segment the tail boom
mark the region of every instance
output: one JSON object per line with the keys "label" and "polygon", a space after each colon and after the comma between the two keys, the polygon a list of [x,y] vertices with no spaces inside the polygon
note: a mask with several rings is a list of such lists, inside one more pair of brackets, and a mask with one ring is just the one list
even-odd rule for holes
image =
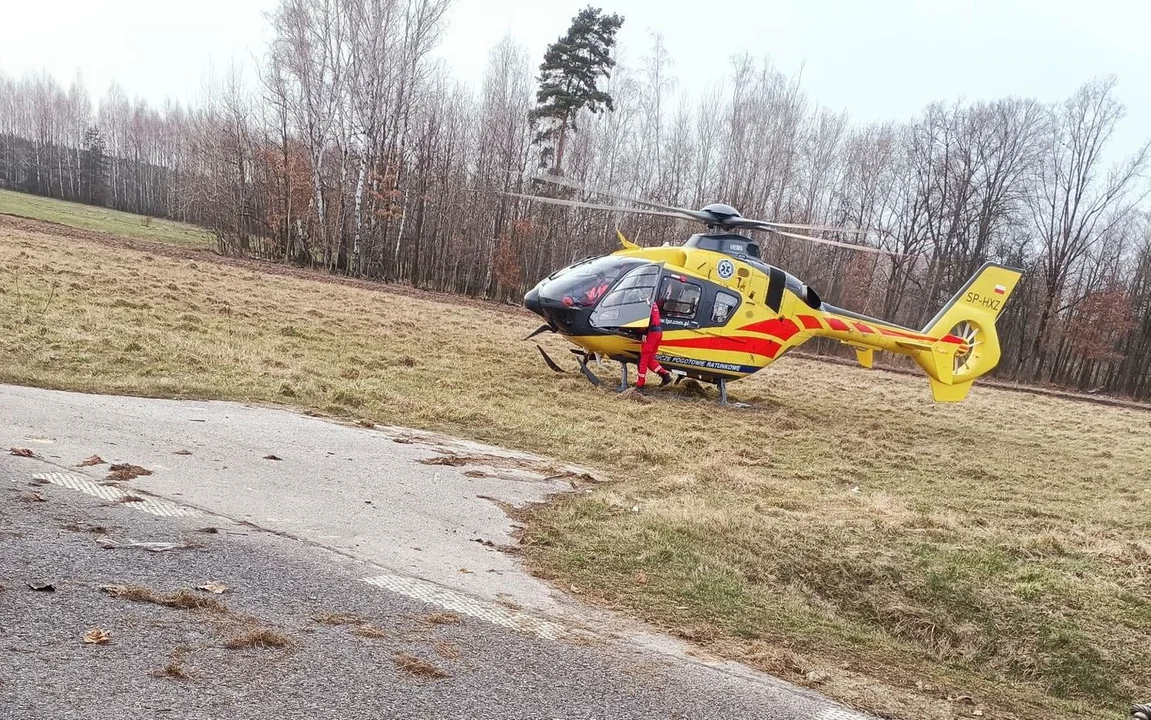
{"label": "tail boom", "polygon": [[861,366],[871,367],[875,349],[910,356],[929,377],[933,396],[937,402],[955,402],[965,399],[975,379],[993,370],[1001,357],[995,324],[1022,275],[1020,270],[989,262],[984,264],[966,284],[922,330],[918,331],[866,317],[826,305],[817,313],[796,316],[810,335],[835,339],[854,348]]}

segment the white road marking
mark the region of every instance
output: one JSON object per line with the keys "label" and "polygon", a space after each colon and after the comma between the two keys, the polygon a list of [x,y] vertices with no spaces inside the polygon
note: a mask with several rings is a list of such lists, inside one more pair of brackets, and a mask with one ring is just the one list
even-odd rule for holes
{"label": "white road marking", "polygon": [[446,609],[534,635],[546,639],[557,639],[568,634],[568,630],[562,625],[495,604],[485,602],[473,597],[418,579],[387,574],[363,579],[363,582],[421,601]]}
{"label": "white road marking", "polygon": [[32,479],[45,480],[56,485],[82,492],[91,496],[114,502],[133,495],[144,498],[143,501],[124,503],[129,506],[153,515],[168,517],[198,517],[202,514],[195,510],[181,506],[166,500],[146,495],[131,493],[110,485],[102,485],[83,475],[64,473],[46,473],[34,475]]}

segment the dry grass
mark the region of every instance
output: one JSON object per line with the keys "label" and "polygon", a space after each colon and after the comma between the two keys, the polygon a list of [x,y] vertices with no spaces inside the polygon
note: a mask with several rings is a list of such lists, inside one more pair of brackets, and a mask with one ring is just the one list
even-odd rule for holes
{"label": "dry grass", "polygon": [[369,623],[357,626],[353,633],[354,635],[371,639],[382,639],[388,637],[388,633],[385,629],[375,625]]}
{"label": "dry grass", "polygon": [[258,648],[291,648],[296,644],[291,637],[280,631],[269,627],[262,626],[244,630],[225,641],[224,646],[229,649]]}
{"label": "dry grass", "polygon": [[355,614],[347,613],[321,612],[314,615],[312,619],[317,623],[324,625],[334,626],[351,625],[361,625],[367,623],[367,619]]}
{"label": "dry grass", "polygon": [[171,656],[171,661],[163,668],[152,670],[149,675],[155,678],[166,678],[178,680],[186,680],[191,678],[184,667],[184,655],[193,648],[186,645],[180,645],[173,649]]}
{"label": "dry grass", "polygon": [[450,675],[436,666],[426,661],[412,655],[405,653],[398,653],[393,658],[397,668],[403,671],[416,676],[435,679],[440,679],[450,677]]}
{"label": "dry grass", "polygon": [[218,600],[197,593],[193,590],[185,588],[166,594],[158,593],[147,587],[135,585],[112,585],[101,587],[105,592],[114,597],[135,602],[151,603],[174,608],[194,610],[203,610],[215,613],[225,614],[229,612],[228,607]]}
{"label": "dry grass", "polygon": [[462,623],[462,617],[456,613],[450,612],[437,612],[428,615],[425,619],[428,623],[439,625],[457,625]]}
{"label": "dry grass", "polygon": [[436,651],[442,658],[452,660],[457,659],[461,656],[461,652],[458,647],[444,640],[437,640],[433,642],[433,646]]}
{"label": "dry grass", "polygon": [[163,668],[151,671],[150,676],[157,678],[167,678],[181,680],[188,679],[188,676],[181,662],[172,661]]}
{"label": "dry grass", "polygon": [[[0,381],[86,391],[279,403],[355,420],[412,425],[588,464],[618,480],[522,513],[525,562],[563,587],[579,586],[582,598],[620,608],[681,634],[692,633],[704,647],[810,684],[808,672],[831,668],[817,686],[835,697],[902,718],[928,717],[916,702],[938,705],[938,697],[971,695],[993,713],[1056,718],[1105,718],[1151,684],[1151,600],[1151,414],[977,387],[962,405],[933,405],[926,380],[791,358],[731,388],[732,400],[752,403],[753,409],[718,408],[711,389],[652,390],[650,404],[631,403],[591,386],[574,371],[555,376],[521,338],[538,324],[524,312],[253,272],[246,268],[140,254],[82,240],[8,229],[0,228]],[[569,356],[558,338],[539,340],[560,363]]]}

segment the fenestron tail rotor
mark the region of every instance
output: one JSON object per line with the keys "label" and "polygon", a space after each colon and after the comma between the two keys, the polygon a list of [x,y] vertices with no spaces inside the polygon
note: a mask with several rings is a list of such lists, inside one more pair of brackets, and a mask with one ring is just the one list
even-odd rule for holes
{"label": "fenestron tail rotor", "polygon": [[983,330],[978,324],[968,320],[964,320],[952,328],[949,334],[959,338],[963,341],[963,345],[954,357],[953,373],[956,378],[960,378],[973,372],[977,365],[977,353],[979,346],[983,344]]}

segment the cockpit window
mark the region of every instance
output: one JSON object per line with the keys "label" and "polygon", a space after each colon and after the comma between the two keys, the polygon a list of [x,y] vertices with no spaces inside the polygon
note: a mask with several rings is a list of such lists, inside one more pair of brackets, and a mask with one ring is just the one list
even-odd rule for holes
{"label": "cockpit window", "polygon": [[581,261],[550,276],[549,281],[540,288],[540,296],[562,303],[570,307],[588,307],[593,306],[602,299],[612,285],[628,270],[646,261],[615,256],[605,256]]}
{"label": "cockpit window", "polygon": [[694,319],[697,311],[702,291],[702,287],[679,277],[666,277],[661,290],[662,308],[664,316],[688,319]]}
{"label": "cockpit window", "polygon": [[740,304],[740,299],[736,296],[726,292],[719,291],[716,295],[713,307],[712,316],[712,322],[720,324],[725,324],[728,320],[735,309]]}

